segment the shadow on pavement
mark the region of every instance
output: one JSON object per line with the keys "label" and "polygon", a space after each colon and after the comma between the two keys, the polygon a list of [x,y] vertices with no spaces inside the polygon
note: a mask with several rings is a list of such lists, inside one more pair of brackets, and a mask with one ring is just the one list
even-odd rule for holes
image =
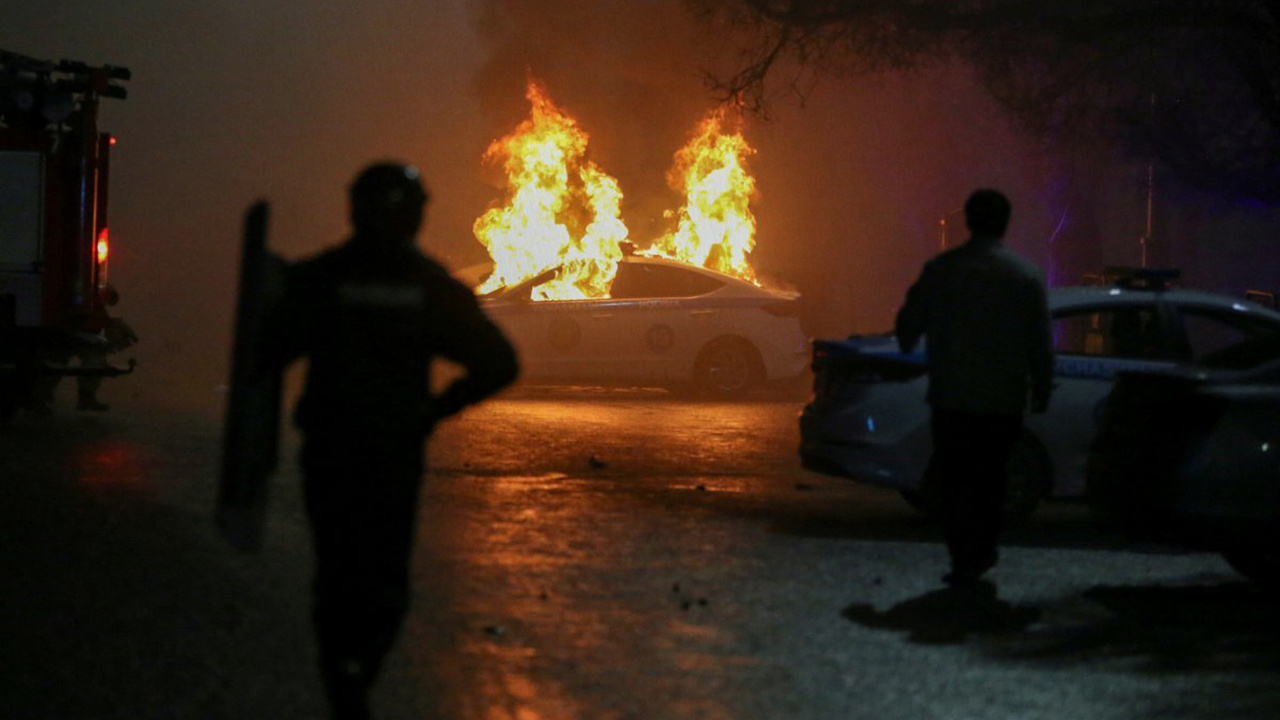
{"label": "shadow on pavement", "polygon": [[[901,508],[889,505],[874,509],[864,506],[851,506],[846,514],[833,514],[828,510],[813,512],[794,512],[787,516],[773,515],[769,529],[777,534],[797,537],[872,541],[941,542],[941,531],[936,522],[907,508],[904,502]],[[1136,550],[1133,544],[1117,534],[1099,529],[1085,505],[1063,503],[1042,511],[1034,517],[1007,528],[1002,538],[1002,546],[1015,547]],[[1161,553],[1179,552],[1173,547],[1150,548]]]}
{"label": "shadow on pavement", "polygon": [[1219,672],[1262,671],[1280,680],[1280,615],[1276,611],[1280,597],[1266,593],[1245,581],[1220,584],[1188,586],[1100,586],[1044,609],[1047,621],[1028,636],[1026,642],[1006,647],[1002,652],[1007,658],[1051,665],[1096,663],[1103,659],[1128,662],[1133,669],[1151,673]]}
{"label": "shadow on pavement", "polygon": [[1213,717],[1258,719],[1280,717],[1280,613],[1276,612],[1278,598],[1244,582],[1187,586],[1100,586],[1035,607],[1015,606],[997,597],[995,585],[985,582],[969,590],[940,589],[902,602],[883,612],[865,604],[853,604],[841,612],[843,617],[870,629],[903,632],[908,643],[930,645],[969,644],[975,652],[991,660],[1050,671],[1085,668],[1091,673],[1134,674],[1168,677],[1183,686],[1187,678],[1196,678],[1194,697],[1174,693],[1134,717],[1176,720],[1206,717],[1206,707],[1213,707]]}
{"label": "shadow on pavement", "polygon": [[983,652],[999,660],[1051,670],[1072,667],[1128,672],[1174,679],[1197,678],[1193,695],[1171,693],[1160,705],[1134,717],[1164,720],[1193,720],[1205,717],[1269,720],[1280,716],[1280,615],[1275,611],[1280,597],[1264,592],[1246,582],[1188,586],[1099,586],[1043,609],[1047,621],[1011,642],[986,644]]}
{"label": "shadow on pavement", "polygon": [[907,632],[907,642],[928,645],[960,644],[974,636],[1016,633],[1024,630],[1042,614],[1037,608],[1015,606],[998,598],[996,587],[992,582],[984,581],[968,587],[939,589],[902,602],[883,612],[877,611],[870,604],[854,603],[840,613],[847,619],[872,629]]}

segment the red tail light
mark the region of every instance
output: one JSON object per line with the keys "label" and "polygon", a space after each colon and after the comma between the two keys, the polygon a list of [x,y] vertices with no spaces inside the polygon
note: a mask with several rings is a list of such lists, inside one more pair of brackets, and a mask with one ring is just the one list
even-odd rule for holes
{"label": "red tail light", "polygon": [[105,263],[108,257],[109,251],[109,233],[107,227],[103,227],[99,232],[97,236],[96,247],[96,255],[97,263],[101,265]]}

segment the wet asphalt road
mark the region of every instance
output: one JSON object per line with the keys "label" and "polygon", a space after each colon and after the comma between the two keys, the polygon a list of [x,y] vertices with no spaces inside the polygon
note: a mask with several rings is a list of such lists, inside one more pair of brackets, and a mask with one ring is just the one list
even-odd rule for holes
{"label": "wet asphalt road", "polygon": [[[683,403],[656,393],[533,392],[485,405],[444,426],[432,443],[414,567],[415,606],[375,698],[381,718],[487,720],[773,720],[985,718],[1274,718],[1280,716],[1280,623],[1276,602],[1241,581],[1215,556],[1133,547],[1095,533],[1079,506],[1049,505],[1032,523],[1011,533],[992,587],[968,594],[941,591],[944,554],[935,532],[893,494],[803,472],[795,459],[797,402]],[[260,556],[236,556],[214,536],[210,519],[219,427],[213,414],[124,408],[105,416],[20,417],[0,438],[0,716],[6,719],[323,718],[314,679],[306,600],[310,558],[291,461],[276,478],[267,550]]]}

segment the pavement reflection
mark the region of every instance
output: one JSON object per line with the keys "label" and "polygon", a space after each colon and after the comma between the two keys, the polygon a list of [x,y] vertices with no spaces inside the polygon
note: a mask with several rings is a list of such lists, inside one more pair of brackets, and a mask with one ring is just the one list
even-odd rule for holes
{"label": "pavement reflection", "polygon": [[[946,557],[935,532],[893,493],[799,471],[795,453],[797,404],[680,403],[665,397],[608,399],[538,398],[493,402],[444,425],[431,446],[414,562],[414,606],[374,705],[387,720],[824,720],[831,718],[1051,717],[1057,720],[1124,718],[1274,720],[1280,703],[1274,598],[1244,583],[1217,556],[1131,548],[1099,536],[1082,508],[1048,504],[1030,525],[1014,532],[995,572],[1000,592],[963,599],[938,588]],[[235,555],[214,536],[211,515],[217,472],[219,424],[214,419],[116,411],[104,418],[21,418],[0,436],[0,526],[11,540],[0,544],[0,568],[21,592],[0,593],[0,667],[6,717],[311,720],[322,715],[307,603],[311,556],[298,490],[295,437],[285,434],[265,552],[252,558]]]}
{"label": "pavement reflection", "polygon": [[[657,717],[738,718],[730,698],[715,692],[755,664],[738,634],[716,614],[722,610],[708,591],[681,579],[718,560],[679,552],[691,537],[658,532],[665,522],[645,518],[610,488],[619,480],[595,477],[584,464],[580,474],[550,473],[508,476],[449,475],[429,480],[417,561],[417,601],[408,636],[432,640],[405,647],[417,684],[437,688],[432,704],[440,716],[497,720]],[[446,636],[448,650],[433,640]],[[432,509],[451,506],[447,514]]]}
{"label": "pavement reflection", "polygon": [[70,469],[77,481],[87,485],[103,486],[110,485],[133,485],[143,482],[147,460],[144,456],[145,449],[135,442],[115,437],[103,437],[75,447],[69,459]]}

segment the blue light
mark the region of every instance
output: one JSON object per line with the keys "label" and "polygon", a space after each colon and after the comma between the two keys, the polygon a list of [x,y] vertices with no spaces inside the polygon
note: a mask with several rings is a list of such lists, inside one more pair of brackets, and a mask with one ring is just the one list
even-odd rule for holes
{"label": "blue light", "polygon": [[867,432],[874,433],[875,431],[875,421],[873,417],[869,416],[866,419]]}

